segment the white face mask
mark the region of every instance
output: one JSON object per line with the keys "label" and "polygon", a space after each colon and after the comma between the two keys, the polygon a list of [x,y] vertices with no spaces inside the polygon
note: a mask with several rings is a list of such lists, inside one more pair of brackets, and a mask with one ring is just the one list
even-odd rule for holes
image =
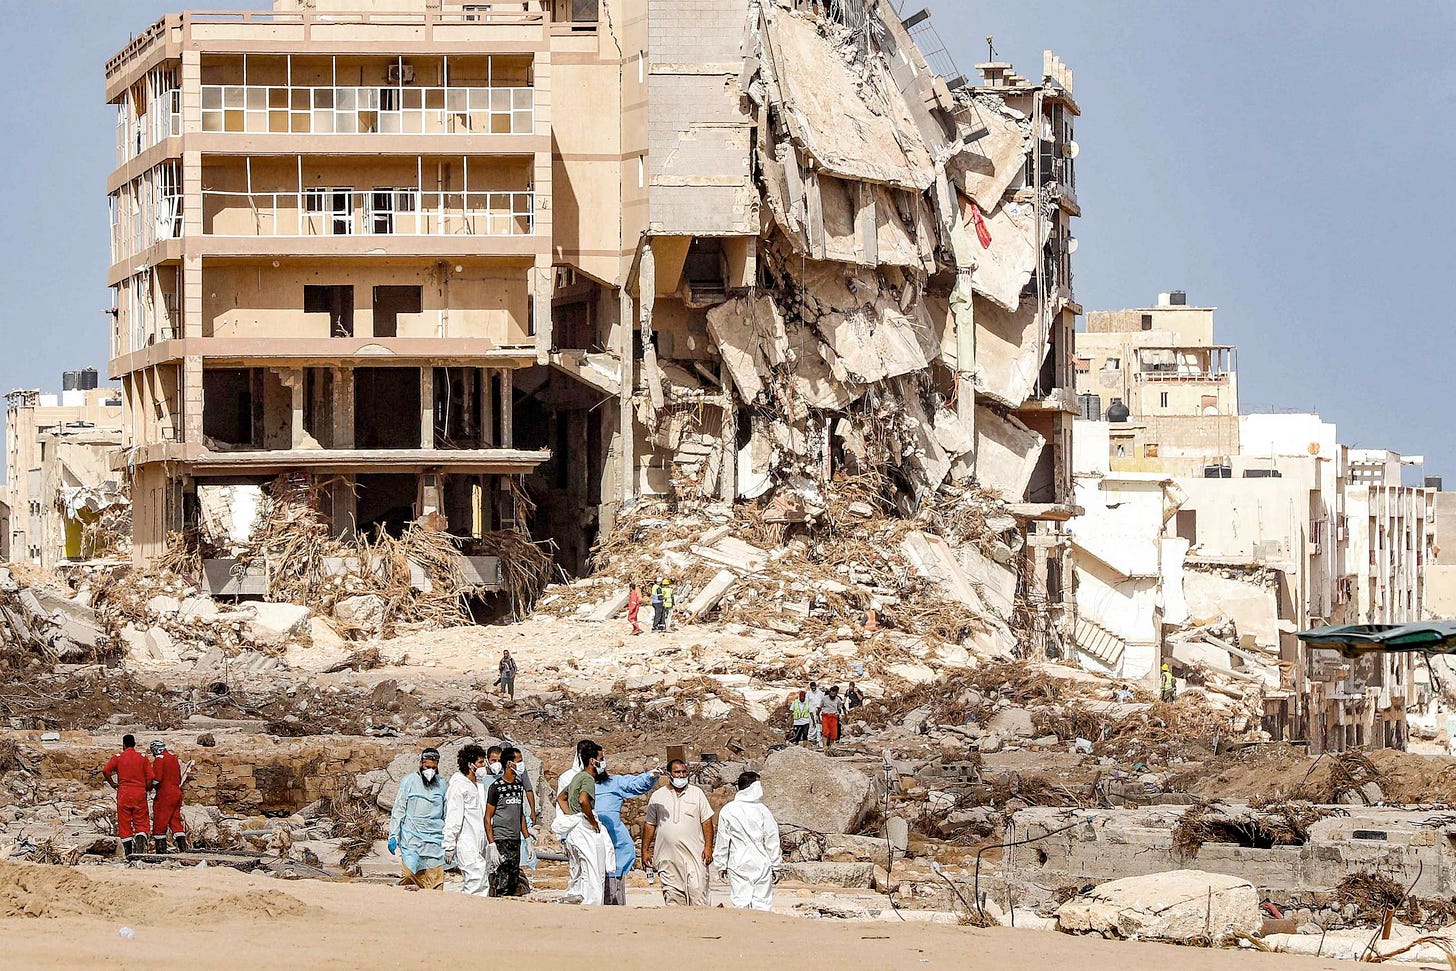
{"label": "white face mask", "polygon": [[426,782],[432,782],[436,776],[436,770],[432,768],[424,768],[421,773],[423,778]]}
{"label": "white face mask", "polygon": [[671,785],[678,789],[684,789],[689,783],[689,779],[685,777],[673,777],[671,780]]}
{"label": "white face mask", "polygon": [[597,774],[605,773],[607,770],[607,763],[604,757],[597,760]]}
{"label": "white face mask", "polygon": [[489,774],[498,775],[502,773],[502,762],[496,761],[489,763]]}

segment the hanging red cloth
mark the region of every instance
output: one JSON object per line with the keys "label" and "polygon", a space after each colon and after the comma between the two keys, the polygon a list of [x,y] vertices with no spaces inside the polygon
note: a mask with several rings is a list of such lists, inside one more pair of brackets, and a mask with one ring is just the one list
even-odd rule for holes
{"label": "hanging red cloth", "polygon": [[971,214],[975,227],[977,237],[983,248],[988,248],[993,240],[987,227],[982,213],[977,204],[972,200],[971,205]]}

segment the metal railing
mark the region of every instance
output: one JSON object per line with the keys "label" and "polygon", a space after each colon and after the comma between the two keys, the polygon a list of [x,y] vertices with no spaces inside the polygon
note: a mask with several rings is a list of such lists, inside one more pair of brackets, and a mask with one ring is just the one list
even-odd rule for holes
{"label": "metal railing", "polygon": [[535,90],[531,87],[308,86],[227,84],[202,86],[202,132],[325,134],[533,134],[535,130]]}
{"label": "metal railing", "polygon": [[224,237],[421,236],[523,236],[535,234],[534,191],[437,191],[408,189],[374,190],[313,190],[272,192],[203,191],[203,235]]}
{"label": "metal railing", "polygon": [[1231,372],[1221,372],[1201,370],[1181,371],[1174,370],[1160,371],[1143,370],[1134,372],[1134,380],[1151,382],[1170,381],[1225,381]]}

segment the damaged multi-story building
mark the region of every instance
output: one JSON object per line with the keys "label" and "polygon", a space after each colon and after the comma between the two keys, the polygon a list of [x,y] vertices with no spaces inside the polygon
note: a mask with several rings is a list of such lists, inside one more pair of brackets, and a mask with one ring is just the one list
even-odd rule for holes
{"label": "damaged multi-story building", "polygon": [[859,0],[531,0],[511,2],[276,0],[272,13],[170,15],[139,35],[107,64],[107,96],[118,109],[118,166],[111,179],[116,310],[112,371],[125,387],[139,559],[149,558],[195,515],[197,493],[302,469],[330,483],[332,523],[340,532],[390,528],[435,511],[458,537],[516,523],[553,542],[563,571],[583,572],[593,541],[625,505],[649,496],[732,502],[792,491],[787,516],[813,515],[825,481],[866,469],[886,473],[902,508],[946,484],[997,491],[1023,524],[1023,597],[1048,644],[1058,636],[1069,554],[1061,524],[1071,515],[1072,380],[1075,103],[1071,71],[1049,52],[1035,81],[992,62],[973,85],[958,73],[923,13],[900,20],[890,5]]}
{"label": "damaged multi-story building", "polygon": [[1426,526],[1429,490],[1401,485],[1400,470],[1420,459],[1340,445],[1335,425],[1309,413],[1241,414],[1237,394],[1236,347],[1215,343],[1212,309],[1189,306],[1185,295],[1174,290],[1151,308],[1089,313],[1087,332],[1076,335],[1079,409],[1076,482],[1083,517],[1073,522],[1078,608],[1076,624],[1078,654],[1087,665],[1129,677],[1150,677],[1163,660],[1216,693],[1257,702],[1263,726],[1274,738],[1306,739],[1314,752],[1404,745],[1407,705],[1416,701],[1409,655],[1390,655],[1353,660],[1306,648],[1295,634],[1310,627],[1351,623],[1401,623],[1423,619],[1423,565],[1431,532]]}
{"label": "damaged multi-story building", "polygon": [[65,371],[60,394],[20,389],[6,394],[6,475],[5,498],[8,510],[4,543],[0,545],[0,559],[53,567],[67,560],[95,557],[113,546],[88,533],[109,510],[124,510],[127,500],[121,474],[113,468],[121,447],[123,404],[118,387],[100,387],[96,370]]}

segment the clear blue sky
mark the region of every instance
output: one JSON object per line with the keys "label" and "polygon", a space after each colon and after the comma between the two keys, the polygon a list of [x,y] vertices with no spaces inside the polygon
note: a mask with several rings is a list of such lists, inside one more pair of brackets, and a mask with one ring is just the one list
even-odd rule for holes
{"label": "clear blue sky", "polygon": [[[1039,73],[1042,48],[1052,48],[1074,69],[1083,116],[1079,124],[1078,195],[1084,209],[1074,270],[1077,295],[1087,310],[1144,305],[1161,290],[1186,289],[1192,302],[1216,306],[1222,340],[1240,345],[1241,395],[1247,403],[1320,410],[1348,444],[1426,454],[1428,471],[1456,480],[1456,441],[1449,376],[1456,356],[1446,293],[1456,280],[1447,198],[1456,146],[1456,6],[1445,0],[1190,3],[1165,0],[997,0],[905,0],[907,12],[925,3],[963,73],[985,58],[984,35],[994,34],[999,54],[1028,76]],[[105,371],[107,236],[104,179],[113,162],[114,116],[103,103],[102,63],[134,33],[179,4],[145,0],[51,0],[41,3],[0,0],[7,30],[0,37],[9,96],[0,103],[0,126],[10,141],[0,158],[11,219],[0,244],[0,390],[33,386],[58,391],[61,370],[93,365]],[[267,7],[267,0],[229,0],[226,8]]]}

